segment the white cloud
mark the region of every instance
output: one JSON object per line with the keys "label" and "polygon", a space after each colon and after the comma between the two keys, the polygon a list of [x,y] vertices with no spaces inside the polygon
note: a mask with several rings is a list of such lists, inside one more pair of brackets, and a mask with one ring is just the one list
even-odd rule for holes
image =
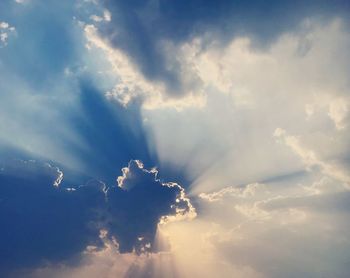
{"label": "white cloud", "polygon": [[9,28],[9,24],[6,22],[0,22],[0,29],[5,29]]}
{"label": "white cloud", "polygon": [[299,137],[288,135],[286,131],[280,128],[277,128],[274,133],[274,137],[276,137],[281,142],[285,144],[289,147],[300,157],[307,168],[310,172],[314,166],[320,167],[321,172],[331,177],[336,179],[340,182],[344,183],[350,189],[350,176],[345,172],[344,172],[335,165],[329,162],[324,161],[319,158],[314,151],[305,148],[301,145]]}
{"label": "white cloud", "polygon": [[[146,79],[127,55],[120,50],[110,46],[108,42],[98,35],[98,29],[93,25],[86,25],[84,28],[86,38],[88,42],[87,47],[90,51],[99,50],[103,52],[106,59],[111,67],[109,74],[113,74],[116,78],[115,86],[110,90],[106,92],[106,97],[111,100],[114,99],[123,105],[126,106],[135,99],[141,99],[143,102],[143,109],[155,109],[169,107],[181,110],[187,107],[203,107],[205,104],[205,97],[201,94],[196,94],[193,92],[188,92],[184,98],[171,98],[166,92],[166,87],[164,83],[158,82],[152,82]],[[104,16],[109,20],[108,13]]]}
{"label": "white cloud", "polygon": [[329,105],[329,112],[328,114],[330,118],[334,121],[335,125],[338,130],[344,129],[346,126],[346,121],[348,116],[349,108],[349,102],[348,100],[339,98],[332,101]]}
{"label": "white cloud", "polygon": [[262,277],[293,277],[297,276],[318,277],[322,276],[345,277],[348,273],[346,262],[350,255],[348,251],[349,243],[347,231],[349,225],[343,212],[348,210],[349,192],[336,180],[326,177],[309,184],[305,179],[298,187],[294,184],[281,184],[277,186],[270,184],[259,185],[255,184],[242,187],[229,187],[216,192],[201,194],[203,215],[201,220],[210,223],[216,223],[212,227],[216,230],[208,239],[217,252],[221,254],[221,259],[233,265],[243,265],[252,269],[261,274]]}
{"label": "white cloud", "polygon": [[7,46],[9,37],[15,34],[16,30],[15,27],[11,26],[9,23],[5,22],[0,22],[0,48],[3,47]]}
{"label": "white cloud", "polygon": [[103,11],[103,15],[101,16],[94,14],[90,16],[90,19],[93,21],[98,23],[99,22],[104,22],[102,21],[110,22],[111,20],[111,13],[106,9],[104,10]]}
{"label": "white cloud", "polygon": [[3,33],[1,34],[0,35],[0,41],[4,43],[6,43],[6,42],[8,38],[8,34],[7,33]]}
{"label": "white cloud", "polygon": [[55,180],[53,185],[57,187],[60,186],[61,183],[63,179],[64,175],[62,171],[56,167],[57,168],[58,176],[56,180]]}
{"label": "white cloud", "polygon": [[108,22],[111,21],[112,16],[110,12],[106,9],[105,9],[103,13],[103,16],[104,20]]}
{"label": "white cloud", "polygon": [[[168,57],[176,56],[192,80],[200,79],[198,91],[202,91],[206,97],[205,106],[200,110],[189,107],[181,111],[165,110],[143,110],[145,130],[149,136],[149,147],[162,163],[184,169],[193,181],[192,188],[193,193],[219,188],[226,184],[244,184],[301,173],[305,170],[304,161],[276,142],[272,135],[278,126],[290,132],[301,135],[306,149],[311,148],[318,160],[325,162],[324,171],[342,171],[345,179],[349,176],[346,163],[342,158],[348,154],[347,143],[350,135],[345,129],[347,117],[348,72],[350,68],[350,62],[346,54],[350,44],[350,39],[340,20],[335,20],[327,24],[320,24],[316,21],[310,20],[301,25],[299,32],[283,34],[266,50],[252,48],[250,39],[245,37],[235,39],[225,46],[214,41],[203,47],[204,41],[209,42],[208,37],[194,39],[179,46],[164,43],[168,48]],[[309,46],[307,51],[300,53],[300,47],[306,40]],[[342,132],[334,128],[334,123],[340,128]]]}
{"label": "white cloud", "polygon": [[99,16],[95,15],[91,15],[90,18],[92,20],[96,22],[100,22],[103,21],[103,18]]}

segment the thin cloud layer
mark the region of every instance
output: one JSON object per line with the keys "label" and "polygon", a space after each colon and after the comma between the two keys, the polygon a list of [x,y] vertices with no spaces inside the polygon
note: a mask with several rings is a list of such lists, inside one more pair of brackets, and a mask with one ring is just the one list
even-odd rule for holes
{"label": "thin cloud layer", "polygon": [[[283,184],[284,188],[271,184],[253,184],[242,187],[230,187],[217,192],[201,195],[203,208],[207,211],[207,221],[213,221],[215,224],[208,239],[226,262],[238,266],[244,266],[252,268],[263,277],[318,277],[323,276],[346,277],[348,273],[349,244],[347,240],[348,220],[348,212],[349,192],[344,185],[335,180],[324,177],[310,185],[305,179],[298,187],[294,184]],[[232,216],[228,222],[228,215]],[[225,213],[218,214],[219,210]]]}

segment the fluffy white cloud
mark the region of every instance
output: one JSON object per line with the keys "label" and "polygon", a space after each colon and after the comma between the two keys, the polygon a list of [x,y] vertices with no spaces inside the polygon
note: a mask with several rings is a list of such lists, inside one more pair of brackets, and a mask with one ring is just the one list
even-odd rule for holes
{"label": "fluffy white cloud", "polygon": [[305,156],[301,160],[295,153],[277,142],[273,135],[277,127],[299,136],[305,150],[312,150],[313,155],[322,165],[323,171],[343,173],[345,179],[349,176],[347,164],[344,158],[349,154],[347,144],[350,135],[346,128],[348,102],[348,73],[350,66],[347,50],[350,46],[350,39],[340,20],[321,24],[314,20],[309,20],[302,23],[298,31],[284,34],[266,50],[257,49],[252,46],[249,38],[237,38],[225,46],[215,41],[208,44],[208,38],[197,38],[169,51],[169,56],[176,56],[178,60],[183,61],[183,67],[188,68],[187,72],[195,74],[191,79],[200,79],[200,90],[206,93],[206,105],[203,109],[189,108],[178,111],[167,109],[143,110],[145,130],[149,135],[149,145],[161,162],[185,169],[193,182],[192,189],[194,193],[221,187],[225,184],[245,184],[294,175],[301,174],[305,171]]}
{"label": "fluffy white cloud", "polygon": [[10,36],[14,35],[16,31],[15,27],[11,26],[10,25],[10,24],[6,22],[1,22],[0,20],[0,48],[3,47],[4,47],[8,44],[8,40]]}

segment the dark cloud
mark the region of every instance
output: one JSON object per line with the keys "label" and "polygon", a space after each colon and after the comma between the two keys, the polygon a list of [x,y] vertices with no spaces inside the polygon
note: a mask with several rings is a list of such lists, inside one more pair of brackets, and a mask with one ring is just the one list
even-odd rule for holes
{"label": "dark cloud", "polygon": [[151,171],[144,169],[141,162],[132,160],[129,164],[128,168],[124,168],[123,172],[123,176],[118,179],[119,186],[110,188],[108,192],[108,202],[110,214],[112,218],[108,223],[108,229],[119,239],[121,252],[129,252],[136,247],[136,251],[140,251],[147,243],[151,243],[149,249],[153,250],[154,237],[156,232],[157,224],[162,216],[173,215],[184,215],[190,212],[191,206],[189,202],[184,196],[184,189],[175,183],[163,183],[157,179],[157,171]]}
{"label": "dark cloud", "polygon": [[0,273],[10,270],[28,267],[50,261],[62,261],[72,258],[89,244],[100,245],[98,241],[98,227],[91,223],[96,223],[97,215],[93,210],[103,203],[104,197],[99,188],[90,186],[79,188],[78,192],[66,190],[53,186],[59,175],[57,169],[31,161],[27,162],[24,161],[5,166],[0,173],[0,221],[1,225],[0,240]]}
{"label": "dark cloud", "polygon": [[155,234],[158,223],[163,216],[186,214],[192,209],[188,200],[184,196],[184,191],[179,185],[171,183],[162,183],[156,179],[156,171],[146,171],[140,161],[130,161],[129,166],[123,170],[124,176],[118,180],[119,186],[112,186],[108,187],[102,182],[92,180],[84,185],[71,188],[59,185],[63,174],[59,169],[43,163],[32,161],[15,161],[0,168],[0,221],[1,225],[0,236],[0,274],[5,277],[14,270],[18,271],[51,263],[71,263],[78,262],[82,251],[89,245],[103,247],[103,242],[99,236],[101,230],[107,230],[108,237],[117,239],[121,253],[135,250],[140,253],[147,251],[157,251],[154,245]]}
{"label": "dark cloud", "polygon": [[272,1],[256,0],[252,1],[234,0],[221,0],[217,1],[199,0],[180,0],[176,1],[162,0],[139,1],[105,0],[105,6],[112,12],[112,22],[100,28],[101,34],[109,40],[114,47],[124,50],[140,68],[144,75],[149,79],[164,82],[168,87],[170,93],[174,95],[181,93],[180,66],[175,64],[171,66],[167,65],[164,51],[159,46],[159,42],[165,39],[175,43],[180,43],[194,36],[208,32],[214,34],[218,40],[224,43],[239,35],[247,35],[253,38],[256,45],[267,46],[282,32],[295,30],[302,20],[309,17],[316,17],[323,19],[336,16],[345,17],[349,14],[350,7],[349,2],[344,0],[326,1],[280,1],[276,0]]}

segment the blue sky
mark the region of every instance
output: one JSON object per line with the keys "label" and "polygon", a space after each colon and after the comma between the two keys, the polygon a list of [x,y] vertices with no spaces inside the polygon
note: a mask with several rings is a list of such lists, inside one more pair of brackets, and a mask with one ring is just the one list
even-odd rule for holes
{"label": "blue sky", "polygon": [[349,2],[344,0],[325,1],[263,1],[149,0],[145,1],[77,0],[73,1],[3,0],[0,4],[0,222],[0,277],[89,277],[249,277],[349,277],[350,150],[349,145],[350,82],[348,74],[350,67]]}

